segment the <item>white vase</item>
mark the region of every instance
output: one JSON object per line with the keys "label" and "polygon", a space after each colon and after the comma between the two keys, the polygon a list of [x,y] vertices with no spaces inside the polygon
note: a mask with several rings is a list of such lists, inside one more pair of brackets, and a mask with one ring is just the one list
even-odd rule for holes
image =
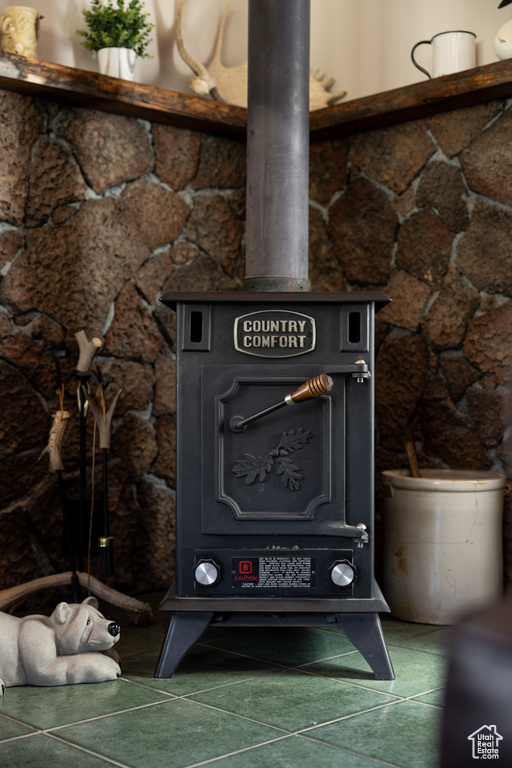
{"label": "white vase", "polygon": [[133,49],[111,47],[98,50],[98,60],[99,70],[101,74],[126,80],[133,81],[134,77],[134,72],[137,55]]}
{"label": "white vase", "polygon": [[502,60],[512,58],[512,19],[511,19],[501,27],[494,38],[494,49],[497,57]]}

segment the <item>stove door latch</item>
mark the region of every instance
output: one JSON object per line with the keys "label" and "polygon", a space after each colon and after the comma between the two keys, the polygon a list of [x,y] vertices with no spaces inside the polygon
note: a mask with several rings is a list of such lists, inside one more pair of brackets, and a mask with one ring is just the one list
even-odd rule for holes
{"label": "stove door latch", "polygon": [[364,380],[370,378],[371,376],[368,365],[365,360],[361,359],[357,359],[355,365],[358,369],[352,372],[352,377],[356,379],[357,383],[364,383]]}
{"label": "stove door latch", "polygon": [[356,524],[356,528],[358,532],[358,538],[357,536],[356,546],[361,549],[369,540],[369,538],[366,526],[364,523]]}

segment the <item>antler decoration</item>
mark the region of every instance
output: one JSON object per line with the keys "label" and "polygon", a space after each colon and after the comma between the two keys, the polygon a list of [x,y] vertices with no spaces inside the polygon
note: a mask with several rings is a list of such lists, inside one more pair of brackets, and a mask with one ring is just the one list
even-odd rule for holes
{"label": "antler decoration", "polygon": [[79,347],[79,358],[76,369],[78,372],[83,373],[87,372],[90,368],[94,357],[101,347],[103,343],[101,339],[94,337],[89,341],[86,335],[85,331],[81,330],[74,335],[76,339]]}
{"label": "antler decoration", "polygon": [[53,416],[53,421],[49,436],[48,443],[42,452],[39,458],[41,458],[45,453],[49,453],[49,464],[50,472],[55,472],[62,471],[64,468],[62,461],[61,452],[62,443],[67,421],[70,417],[70,413],[63,408],[64,386],[58,391],[60,398],[60,409]]}
{"label": "antler decoration", "polygon": [[102,407],[101,409],[87,391],[84,393],[87,401],[91,409],[97,424],[99,435],[99,445],[100,449],[109,450],[111,437],[111,424],[115,408],[122,390],[117,392],[107,413],[106,411],[104,390],[101,388]]}
{"label": "antler decoration", "polygon": [[216,82],[205,67],[192,56],[185,43],[183,31],[186,0],[177,0],[176,7],[176,41],[179,52],[182,58],[197,76],[191,83],[191,88],[197,95],[204,96],[211,94],[214,100],[223,101],[218,92]]}
{"label": "antler decoration", "polygon": [[[207,68],[199,62],[192,56],[185,43],[184,36],[184,20],[186,4],[186,0],[176,0],[176,39],[178,50],[182,58],[197,76],[190,85],[192,91],[199,96],[211,96],[214,100],[226,102],[230,104],[247,107],[247,92],[248,66],[247,62],[231,67],[224,66],[222,62],[222,52],[226,20],[229,6],[225,7],[220,20],[213,57]],[[336,103],[346,95],[346,91],[330,93],[335,81],[317,70],[310,73],[310,110],[316,110]]]}

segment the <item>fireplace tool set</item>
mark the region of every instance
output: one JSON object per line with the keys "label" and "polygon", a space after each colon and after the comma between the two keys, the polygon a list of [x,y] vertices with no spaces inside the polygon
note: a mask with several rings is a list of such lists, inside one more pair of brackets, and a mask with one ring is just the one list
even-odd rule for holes
{"label": "fireplace tool set", "polygon": [[[75,603],[81,602],[81,589],[125,610],[135,623],[147,623],[152,618],[150,605],[125,595],[99,580],[114,576],[113,541],[109,527],[108,487],[108,470],[112,417],[122,390],[117,391],[107,411],[105,392],[112,379],[99,380],[99,372],[92,369],[93,358],[104,343],[98,338],[88,339],[83,330],[75,334],[79,350],[79,357],[75,370],[61,383],[58,391],[60,406],[54,413],[47,446],[41,455],[48,454],[50,472],[56,474],[62,506],[63,526],[63,552],[70,557],[70,572],[54,573],[14,587],[0,591],[0,611],[9,608],[32,594],[55,587],[71,587]],[[64,477],[64,465],[61,453],[64,435],[72,413],[64,408],[66,389],[72,380],[77,383],[76,398],[79,416],[79,480],[78,497],[74,498],[67,492]],[[90,492],[88,492],[87,469],[87,441],[86,418],[89,408],[95,420],[92,444],[92,465],[90,471]],[[102,496],[95,498],[96,435],[98,435],[102,467]],[[99,555],[99,579],[91,575],[91,554]],[[96,385],[95,396],[91,395],[91,383]],[[87,572],[84,571],[84,558],[87,554]]]}
{"label": "fireplace tool set", "polygon": [[161,299],[177,315],[177,467],[176,580],[159,607],[172,615],[155,673],[156,677],[170,677],[186,653],[209,626],[340,626],[380,680],[395,678],[378,615],[389,610],[374,577],[374,316],[390,299],[378,292],[310,293],[308,271],[309,31],[309,0],[249,0],[248,162],[246,275],[243,292],[170,293]]}
{"label": "fireplace tool set", "polygon": [[[61,405],[60,410],[55,413],[47,449],[49,455],[50,471],[56,471],[63,510],[64,549],[70,557],[73,587],[77,584],[76,555],[79,561],[78,570],[84,571],[84,554],[87,554],[89,565],[91,553],[99,554],[99,578],[114,576],[113,539],[109,531],[108,489],[108,455],[110,448],[111,424],[113,415],[121,390],[116,393],[107,412],[105,391],[113,379],[100,381],[96,372],[92,368],[93,358],[102,346],[102,340],[98,338],[88,339],[83,330],[75,335],[80,350],[76,368],[61,385],[59,392]],[[70,416],[69,412],[64,410],[64,398],[66,386],[72,379],[77,382],[76,398],[79,415],[79,491],[77,499],[69,498],[63,480],[64,467],[61,456],[61,448],[65,427]],[[87,441],[86,418],[89,408],[95,418],[92,446],[91,490],[87,493]],[[95,498],[96,434],[99,434],[99,447],[102,459],[102,494],[100,498]],[[91,395],[91,383],[96,385],[95,396]]]}

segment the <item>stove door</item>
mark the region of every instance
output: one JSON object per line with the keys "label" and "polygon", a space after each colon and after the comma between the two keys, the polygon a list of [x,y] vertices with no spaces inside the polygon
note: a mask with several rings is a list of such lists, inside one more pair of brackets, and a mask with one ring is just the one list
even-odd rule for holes
{"label": "stove door", "polygon": [[236,432],[229,424],[238,417],[244,418],[284,400],[285,396],[308,379],[325,372],[312,365],[281,365],[238,366],[234,376],[232,367],[223,365],[205,366],[202,371],[203,416],[202,443],[202,494],[201,531],[210,534],[245,533],[308,533],[304,524],[312,520],[338,526],[345,521],[345,376],[329,371],[334,381],[334,388],[330,394],[290,406],[285,406],[247,425],[243,432]]}

